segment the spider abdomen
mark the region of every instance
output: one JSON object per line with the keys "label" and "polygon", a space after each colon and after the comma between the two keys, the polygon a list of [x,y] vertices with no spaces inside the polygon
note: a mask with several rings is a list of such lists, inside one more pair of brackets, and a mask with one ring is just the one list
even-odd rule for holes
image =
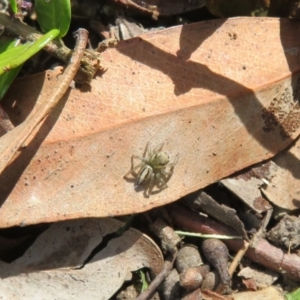
{"label": "spider abdomen", "polygon": [[135,187],[136,188],[140,185],[144,183],[149,181],[153,173],[153,170],[151,166],[147,165],[146,165],[139,171],[136,182]]}

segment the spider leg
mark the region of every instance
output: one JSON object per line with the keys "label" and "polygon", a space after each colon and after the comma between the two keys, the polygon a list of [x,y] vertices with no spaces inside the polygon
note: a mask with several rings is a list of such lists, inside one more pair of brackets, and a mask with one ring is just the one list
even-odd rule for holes
{"label": "spider leg", "polygon": [[134,177],[138,176],[138,173],[135,172],[136,169],[141,168],[145,165],[144,163],[140,163],[140,164],[134,167],[130,167],[132,168],[123,176],[126,177],[130,174],[134,176]]}
{"label": "spider leg", "polygon": [[158,182],[158,184],[157,185],[160,190],[161,190],[167,187],[167,184],[168,178],[165,177],[164,175],[165,175],[162,171],[161,169],[160,172],[156,173],[156,175],[155,175]]}
{"label": "spider leg", "polygon": [[161,151],[165,143],[164,142],[160,143],[153,151],[153,154],[157,153]]}
{"label": "spider leg", "polygon": [[163,176],[164,175],[166,177],[166,181],[167,180],[171,177],[173,173],[173,168],[175,167],[173,167],[168,171],[167,171],[164,169],[160,170]]}
{"label": "spider leg", "polygon": [[173,173],[174,169],[174,168],[178,162],[179,158],[179,153],[176,154],[178,155],[176,155],[174,160],[173,163],[170,163],[166,166],[170,168],[169,169],[167,172],[166,168],[164,168],[160,170],[161,173],[165,178],[166,183],[171,177]]}
{"label": "spider leg", "polygon": [[150,177],[148,189],[148,196],[152,194],[152,191],[155,186],[155,174],[156,173],[152,172]]}
{"label": "spider leg", "polygon": [[152,149],[149,141],[146,146],[145,155],[150,156],[152,155]]}
{"label": "spider leg", "polygon": [[129,171],[123,176],[126,177],[130,174],[134,176],[135,177],[136,177],[139,175],[134,171],[139,168],[143,168],[145,166],[145,162],[142,160],[143,161],[136,166],[134,166],[134,158],[138,158],[141,159],[141,157],[135,156],[133,155],[131,158],[131,167]]}
{"label": "spider leg", "polygon": [[133,164],[130,171],[132,171],[132,172],[139,168],[141,168],[146,165],[144,164],[146,163],[142,162],[141,163],[134,167],[133,168]]}
{"label": "spider leg", "polygon": [[139,159],[143,162],[146,163],[150,162],[149,161],[147,158],[139,156],[133,155],[132,158],[132,162],[134,158]]}
{"label": "spider leg", "polygon": [[150,142],[148,142],[144,151],[143,155],[144,159],[145,157],[149,157],[151,154],[152,150],[151,149]]}
{"label": "spider leg", "polygon": [[172,170],[178,162],[179,158],[179,153],[177,153],[173,162],[173,163],[168,164],[168,165]]}

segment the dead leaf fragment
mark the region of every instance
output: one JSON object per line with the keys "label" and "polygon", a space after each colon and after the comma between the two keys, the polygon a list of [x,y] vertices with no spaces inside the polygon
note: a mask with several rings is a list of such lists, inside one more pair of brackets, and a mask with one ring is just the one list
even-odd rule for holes
{"label": "dead leaf fragment", "polygon": [[271,206],[267,200],[262,197],[261,189],[265,184],[269,182],[274,175],[277,170],[277,166],[272,162],[268,162],[254,167],[247,171],[239,173],[239,175],[221,180],[221,183],[228,189],[241,199],[244,203],[258,213],[264,212],[267,210],[271,209]]}
{"label": "dead leaf fragment", "polygon": [[242,277],[247,280],[253,280],[255,285],[259,289],[265,288],[270,286],[278,279],[279,275],[275,272],[271,270],[260,270],[252,266],[250,267],[246,267],[241,270],[238,274],[238,276]]}
{"label": "dead leaf fragment", "polygon": [[61,222],[54,224],[38,238],[22,257],[10,264],[0,262],[0,299],[16,299],[82,299],[83,294],[86,299],[109,299],[121,286],[131,272],[144,267],[151,268],[156,275],[161,271],[163,264],[162,252],[151,239],[134,229],[130,229],[121,236],[111,239],[105,247],[86,263],[87,259],[94,248],[100,244],[106,236],[120,228],[124,224],[112,219],[83,219],[85,220]]}
{"label": "dead leaf fragment", "polygon": [[[102,56],[103,66],[108,68],[103,76],[92,82],[90,87],[84,86],[79,90],[71,90],[56,109],[41,126],[26,148],[21,150],[19,156],[0,177],[0,227],[4,227],[87,217],[129,214],[144,211],[173,201],[250,165],[269,158],[289,145],[300,131],[298,96],[300,81],[298,77],[300,40],[300,24],[281,19],[255,18],[238,18],[227,20],[216,20],[171,28],[122,42],[114,49],[107,50]],[[130,168],[132,154],[141,155],[149,141],[155,146],[165,141],[165,150],[173,157],[179,152],[180,158],[166,189],[148,198],[134,190],[133,182],[126,181],[123,177]],[[49,72],[25,78],[16,82],[5,99],[7,111],[15,125],[25,119],[29,111],[40,105],[35,103],[41,84],[47,85],[51,94],[52,84],[47,79]],[[234,31],[237,37],[233,40],[227,33]]]}
{"label": "dead leaf fragment", "polygon": [[267,237],[272,243],[276,245],[285,247],[287,249],[294,249],[299,247],[300,243],[300,221],[299,217],[287,215],[286,215],[278,222],[279,223],[275,226],[268,232]]}
{"label": "dead leaf fragment", "polygon": [[68,90],[71,83],[80,67],[81,60],[84,54],[88,38],[88,31],[82,28],[76,32],[76,44],[70,60],[73,63],[69,63],[59,81],[57,79],[55,85],[54,83],[51,95],[47,98],[40,97],[41,104],[38,110],[33,110],[22,123],[17,126],[0,138],[0,174],[8,166],[16,155],[19,148],[23,147],[27,139],[35,129],[51,112]]}
{"label": "dead leaf fragment", "polygon": [[233,300],[250,300],[257,299],[272,300],[276,299],[277,300],[282,300],[286,299],[282,293],[277,289],[274,287],[269,287],[262,290],[254,291],[250,291],[239,293],[234,294],[231,296]]}
{"label": "dead leaf fragment", "polygon": [[274,163],[277,165],[277,170],[269,185],[266,186],[262,191],[271,202],[282,208],[290,210],[295,210],[300,208],[300,161],[300,139],[298,139],[294,145],[289,149],[281,153],[273,159]]}

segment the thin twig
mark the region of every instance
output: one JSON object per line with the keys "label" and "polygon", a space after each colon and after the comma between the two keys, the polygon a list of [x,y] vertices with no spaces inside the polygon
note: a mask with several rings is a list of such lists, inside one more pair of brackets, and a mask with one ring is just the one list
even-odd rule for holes
{"label": "thin twig", "polygon": [[149,14],[152,16],[153,20],[157,20],[159,16],[159,13],[156,6],[154,5],[146,7],[141,6],[133,1],[129,0],[114,0],[115,3],[123,4],[124,6],[134,8],[143,13]]}
{"label": "thin twig", "polygon": [[[245,254],[249,259],[275,271],[283,273],[288,277],[298,281],[300,280],[300,257],[294,253],[289,255],[281,249],[272,245],[262,238],[258,242],[254,249],[250,247]],[[215,221],[203,217],[196,213],[177,205],[169,206],[169,213],[174,223],[178,226],[185,228],[186,230],[208,234],[216,234],[235,235],[234,230]],[[224,240],[224,242],[231,250],[238,251],[245,245],[242,240]]]}
{"label": "thin twig", "polygon": [[[21,37],[26,40],[34,41],[40,38],[43,35],[38,31],[17,19],[9,16],[3,13],[0,13],[0,24],[2,25],[11,33]],[[47,44],[43,49],[53,56],[67,63],[71,59],[72,51],[61,42],[57,40],[53,40]],[[95,52],[91,52],[86,50],[83,57],[80,68],[87,76],[90,80],[94,75],[97,69],[101,69],[99,65],[96,64],[92,65],[88,62],[95,62],[99,59],[99,55]]]}
{"label": "thin twig", "polygon": [[151,283],[146,291],[145,291],[139,295],[136,299],[137,300],[145,300],[149,299],[153,296],[156,291],[158,287],[168,275],[172,269],[173,267],[173,265],[177,255],[177,252],[172,254],[170,253],[168,258],[165,261],[164,266],[162,270],[155,278]]}
{"label": "thin twig", "polygon": [[231,277],[232,277],[233,273],[234,273],[238,266],[248,249],[250,244],[249,242],[244,241],[244,244],[242,248],[238,251],[230,265],[228,269],[228,271]]}
{"label": "thin twig", "polygon": [[273,213],[273,209],[268,209],[270,210],[267,210],[266,214],[259,229],[255,234],[252,239],[251,243],[251,247],[254,248],[255,248],[260,239],[262,238],[266,228],[270,220]]}
{"label": "thin twig", "polygon": [[213,238],[222,240],[223,239],[243,239],[243,237],[241,236],[231,236],[211,234],[209,234],[193,233],[189,232],[176,230],[175,232],[179,235],[182,236],[186,236],[202,238]]}
{"label": "thin twig", "polygon": [[244,245],[243,246],[238,252],[235,256],[229,268],[229,272],[230,276],[232,276],[241,260],[248,250],[249,247],[253,248],[257,247],[256,246],[262,238],[262,236],[267,225],[272,215],[273,209],[269,210],[268,210],[266,215],[259,230],[258,231],[253,237],[250,243],[244,241]]}

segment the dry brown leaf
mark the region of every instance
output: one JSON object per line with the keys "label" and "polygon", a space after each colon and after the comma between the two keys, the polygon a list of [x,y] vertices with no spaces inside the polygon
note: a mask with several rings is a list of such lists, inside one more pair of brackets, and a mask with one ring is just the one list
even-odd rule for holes
{"label": "dry brown leaf", "polygon": [[249,291],[238,293],[231,295],[232,298],[230,299],[237,300],[250,300],[257,299],[272,300],[276,299],[277,300],[284,300],[286,299],[281,291],[274,287],[269,287],[262,290],[254,291]]}
{"label": "dry brown leaf", "polygon": [[[140,212],[174,201],[187,194],[229,175],[238,170],[271,157],[286,147],[300,133],[299,102],[300,80],[297,73],[299,69],[300,24],[281,19],[255,18],[239,18],[227,20],[216,20],[171,28],[122,42],[114,49],[110,49],[102,55],[103,65],[108,70],[104,75],[91,83],[91,88],[70,91],[69,95],[42,125],[36,136],[28,146],[1,176],[0,196],[2,204],[0,211],[0,227],[6,227],[20,224],[24,225],[83,217],[118,215]],[[132,154],[142,155],[148,141],[154,146],[164,141],[172,160],[179,151],[180,159],[166,189],[145,199],[143,192],[134,191],[133,183],[122,178],[130,168]],[[36,75],[18,81],[11,89],[5,100],[11,107],[8,111],[15,123],[21,122],[34,106],[41,84],[48,85],[50,94],[52,86],[49,73]]]}
{"label": "dry brown leaf", "polygon": [[271,202],[275,204],[279,207],[290,210],[295,210],[300,208],[300,162],[299,164],[300,156],[300,139],[298,139],[296,143],[289,149],[281,153],[277,156],[273,160],[278,167],[275,175],[267,186],[262,191],[268,198]]}
{"label": "dry brown leaf", "polygon": [[41,104],[38,110],[35,110],[27,116],[26,120],[0,138],[0,174],[13,159],[17,151],[22,147],[24,143],[40,122],[44,120],[61,99],[64,94],[66,93],[76,74],[79,69],[87,43],[88,37],[88,32],[84,29],[79,29],[76,34],[76,44],[70,60],[72,63],[68,64],[63,75],[60,76],[60,80],[56,80],[56,84],[53,84],[52,94],[46,99],[41,97]]}
{"label": "dry brown leaf", "polygon": [[237,196],[247,205],[257,212],[257,213],[261,213],[272,208],[268,201],[261,195],[261,187],[267,183],[273,177],[277,170],[277,166],[271,161],[270,162],[259,164],[244,172],[242,172],[236,176],[229,178],[224,179],[220,181],[224,186]]}
{"label": "dry brown leaf", "polygon": [[[239,271],[238,276],[243,278],[247,280],[248,279],[254,280],[256,287],[257,285],[258,289],[262,289],[271,286],[278,279],[279,275],[275,272],[271,270],[263,270],[258,269],[253,266],[248,266],[243,268],[241,269],[243,270]],[[247,285],[245,286],[249,288]]]}
{"label": "dry brown leaf", "polygon": [[117,291],[132,272],[144,267],[151,268],[155,274],[160,272],[163,266],[163,257],[159,248],[151,239],[134,229],[129,229],[121,236],[111,239],[108,243],[100,252],[96,254],[90,262],[83,264],[94,248],[100,244],[105,236],[118,230],[123,224],[117,220],[107,219],[88,219],[55,223],[46,231],[39,236],[35,242],[22,257],[10,264],[5,263],[0,261],[0,299],[16,299],[80,299],[84,298],[89,299],[109,299]]}
{"label": "dry brown leaf", "polygon": [[295,216],[291,216],[286,213],[280,220],[277,224],[268,231],[266,236],[268,240],[272,242],[273,244],[278,246],[282,248],[288,249],[288,254],[292,250],[299,248],[300,244],[300,218]]}

